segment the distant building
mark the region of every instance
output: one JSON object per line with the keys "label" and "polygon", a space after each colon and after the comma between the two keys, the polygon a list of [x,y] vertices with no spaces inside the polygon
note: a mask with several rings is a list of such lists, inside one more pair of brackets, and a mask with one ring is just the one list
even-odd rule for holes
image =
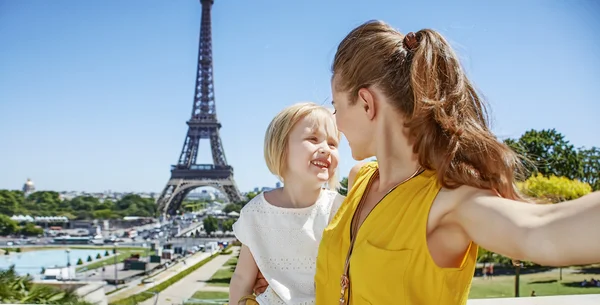
{"label": "distant building", "polygon": [[214,201],[217,197],[217,193],[216,195],[215,192],[209,191],[207,189],[203,189],[199,191],[200,192],[196,191],[190,192],[185,199],[192,200]]}
{"label": "distant building", "polygon": [[23,186],[22,190],[24,194],[25,198],[26,197],[35,191],[35,186],[32,180],[28,178],[24,185]]}
{"label": "distant building", "polygon": [[264,187],[266,186],[260,187],[255,187],[253,191],[255,193],[259,193],[267,191],[270,191],[279,188],[283,187],[281,182],[276,182],[275,187]]}

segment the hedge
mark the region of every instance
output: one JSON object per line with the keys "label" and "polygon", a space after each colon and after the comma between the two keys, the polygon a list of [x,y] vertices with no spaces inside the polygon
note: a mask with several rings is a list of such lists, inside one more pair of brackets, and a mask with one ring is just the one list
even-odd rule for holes
{"label": "hedge", "polygon": [[[155,296],[155,294],[164,290],[185,277],[198,269],[207,263],[220,254],[220,252],[218,252],[201,261],[161,283],[147,290],[120,300],[110,303],[110,305],[136,305],[142,302]],[[225,251],[229,249],[232,245],[229,245],[221,251]]]}

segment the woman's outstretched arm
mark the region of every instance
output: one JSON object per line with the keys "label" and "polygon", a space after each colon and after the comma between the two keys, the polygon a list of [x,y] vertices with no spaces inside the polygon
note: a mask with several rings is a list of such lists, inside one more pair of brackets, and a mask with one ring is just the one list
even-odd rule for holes
{"label": "woman's outstretched arm", "polygon": [[600,231],[600,192],[595,192],[574,200],[555,204],[531,204],[500,198],[488,191],[467,187],[457,192],[462,193],[453,210],[448,216],[462,228],[469,238],[488,250],[496,252],[518,260],[526,260],[549,266],[557,266],[580,265],[600,262],[600,243],[597,238]]}

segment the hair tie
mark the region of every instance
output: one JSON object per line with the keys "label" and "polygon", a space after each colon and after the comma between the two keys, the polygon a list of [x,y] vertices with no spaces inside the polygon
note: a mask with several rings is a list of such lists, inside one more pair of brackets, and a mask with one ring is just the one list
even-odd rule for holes
{"label": "hair tie", "polygon": [[418,41],[415,33],[414,32],[410,32],[406,34],[403,40],[403,44],[406,49],[410,51],[414,51],[418,45]]}

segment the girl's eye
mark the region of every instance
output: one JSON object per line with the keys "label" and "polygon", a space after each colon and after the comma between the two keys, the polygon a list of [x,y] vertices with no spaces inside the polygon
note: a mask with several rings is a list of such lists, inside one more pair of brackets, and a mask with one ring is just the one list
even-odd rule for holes
{"label": "girl's eye", "polygon": [[307,139],[310,140],[308,141],[315,143],[319,140],[315,137],[311,137]]}

